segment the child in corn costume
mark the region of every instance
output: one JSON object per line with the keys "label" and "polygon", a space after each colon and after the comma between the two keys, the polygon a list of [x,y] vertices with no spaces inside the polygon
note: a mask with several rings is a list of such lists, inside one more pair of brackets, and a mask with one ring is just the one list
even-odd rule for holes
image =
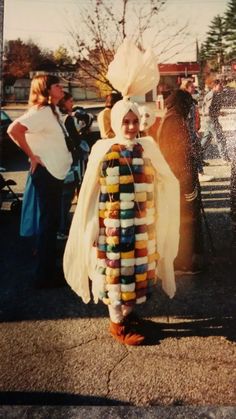
{"label": "child in corn costume", "polygon": [[[116,103],[111,110],[111,125],[116,135],[113,139],[99,140],[92,148],[65,250],[64,259],[65,278],[71,287],[87,304],[90,300],[92,295],[95,302],[102,300],[108,307],[110,319],[110,332],[114,338],[125,344],[136,345],[143,343],[145,339],[145,332],[140,329],[139,321],[133,321],[132,314],[134,306],[143,303],[150,297],[158,279],[162,279],[163,290],[172,298],[175,293],[175,282],[173,262],[178,250],[179,232],[179,184],[151,136],[138,138],[140,118],[138,106],[126,98]],[[93,284],[91,293],[89,284],[90,279]]]}
{"label": "child in corn costume", "polygon": [[149,158],[143,158],[143,149],[141,144],[132,144],[128,147],[119,143],[112,145],[105,155],[100,167],[100,179],[101,191],[99,195],[99,233],[97,250],[98,260],[97,268],[102,277],[103,286],[100,295],[104,303],[109,305],[118,306],[123,304],[129,306],[138,303],[145,302],[157,280],[157,266],[158,254],[156,249],[155,214],[154,183],[155,171]]}

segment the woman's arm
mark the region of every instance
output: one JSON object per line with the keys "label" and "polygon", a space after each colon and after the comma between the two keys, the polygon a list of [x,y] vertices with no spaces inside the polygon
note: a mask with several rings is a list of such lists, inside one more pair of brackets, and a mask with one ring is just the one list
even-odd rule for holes
{"label": "woman's arm", "polygon": [[39,157],[39,156],[34,155],[26,140],[25,133],[26,135],[27,129],[25,126],[18,122],[13,122],[8,128],[7,132],[9,136],[12,140],[18,144],[18,145],[29,158],[31,163],[31,169],[30,169],[32,173],[34,172],[38,164],[44,165]]}

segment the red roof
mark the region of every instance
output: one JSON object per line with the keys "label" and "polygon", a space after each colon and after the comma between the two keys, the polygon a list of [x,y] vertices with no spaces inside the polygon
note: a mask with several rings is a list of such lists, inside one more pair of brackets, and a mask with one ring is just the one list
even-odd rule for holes
{"label": "red roof", "polygon": [[187,76],[190,74],[198,74],[200,71],[200,67],[199,63],[195,62],[180,62],[182,63],[168,64],[170,63],[164,64],[160,64],[158,65],[160,73],[160,75],[179,75],[183,74],[183,75]]}

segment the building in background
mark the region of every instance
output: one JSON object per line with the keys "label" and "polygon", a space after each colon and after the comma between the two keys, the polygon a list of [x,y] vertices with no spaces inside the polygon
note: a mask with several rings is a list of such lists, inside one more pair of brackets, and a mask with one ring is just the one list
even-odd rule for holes
{"label": "building in background", "polygon": [[[179,86],[183,78],[190,77],[194,80],[196,86],[198,86],[198,76],[200,72],[200,65],[196,62],[180,62],[182,63],[166,64],[159,64],[160,80],[158,86],[144,96],[135,97],[131,99],[141,102],[157,102],[161,96],[165,99],[168,94]],[[94,88],[87,78],[86,82],[83,85],[74,78],[74,72],[62,71],[57,70],[49,73],[55,74],[60,77],[63,84],[63,88],[71,93],[75,101],[90,100],[102,100],[99,90]],[[7,90],[7,86],[5,86],[5,99],[10,102],[27,102],[29,94],[30,80],[34,74],[45,73],[45,71],[39,71],[35,72],[31,72],[28,79],[17,79],[12,89]]]}
{"label": "building in background", "polygon": [[171,91],[175,89],[180,85],[183,78],[189,78],[193,79],[195,86],[198,87],[199,83],[198,77],[200,73],[200,66],[198,62],[177,62],[179,63],[168,64],[170,63],[163,64],[159,64],[160,77],[160,81],[157,87],[157,94],[162,94],[165,98]]}

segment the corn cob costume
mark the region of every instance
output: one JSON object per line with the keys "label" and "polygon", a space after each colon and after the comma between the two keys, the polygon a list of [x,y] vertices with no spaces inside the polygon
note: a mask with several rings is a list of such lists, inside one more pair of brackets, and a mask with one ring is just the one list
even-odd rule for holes
{"label": "corn cob costume", "polygon": [[142,303],[149,297],[159,277],[162,281],[162,288],[172,298],[175,293],[175,281],[173,263],[178,250],[179,236],[179,183],[164,158],[158,146],[151,137],[134,138],[131,134],[126,138],[122,129],[123,121],[128,112],[133,112],[140,123],[140,116],[137,105],[127,99],[133,95],[142,95],[158,84],[159,76],[156,60],[150,48],[143,54],[131,41],[126,38],[119,48],[108,68],[107,78],[116,89],[121,92],[124,99],[117,102],[111,110],[111,125],[116,137],[97,141],[92,148],[79,196],[64,254],[64,271],[66,280],[73,290],[87,303],[93,298],[95,302],[101,300],[108,305],[109,313],[132,307],[136,303]]}
{"label": "corn cob costume", "polygon": [[143,303],[151,293],[157,279],[157,264],[158,254],[156,248],[155,217],[154,181],[155,171],[149,158],[143,159],[143,149],[141,144],[133,144],[128,148],[124,145],[114,144],[105,155],[100,167],[100,183],[101,191],[99,195],[99,233],[97,251],[98,262],[97,270],[102,279],[101,284],[100,297],[104,303],[113,305]]}
{"label": "corn cob costume", "polygon": [[[93,146],[89,159],[87,168],[80,192],[78,203],[74,214],[64,254],[64,267],[65,277],[69,285],[87,304],[91,298],[89,278],[92,282],[92,295],[95,302],[101,299],[107,304],[123,303],[127,304],[140,303],[150,295],[158,276],[162,281],[162,286],[167,295],[172,298],[175,293],[175,282],[173,266],[173,262],[178,250],[179,234],[179,184],[162,155],[157,145],[151,137],[144,137],[137,139],[132,146],[128,142],[117,138],[112,139],[100,140]],[[118,289],[118,295],[111,293],[112,289],[116,293]]]}

